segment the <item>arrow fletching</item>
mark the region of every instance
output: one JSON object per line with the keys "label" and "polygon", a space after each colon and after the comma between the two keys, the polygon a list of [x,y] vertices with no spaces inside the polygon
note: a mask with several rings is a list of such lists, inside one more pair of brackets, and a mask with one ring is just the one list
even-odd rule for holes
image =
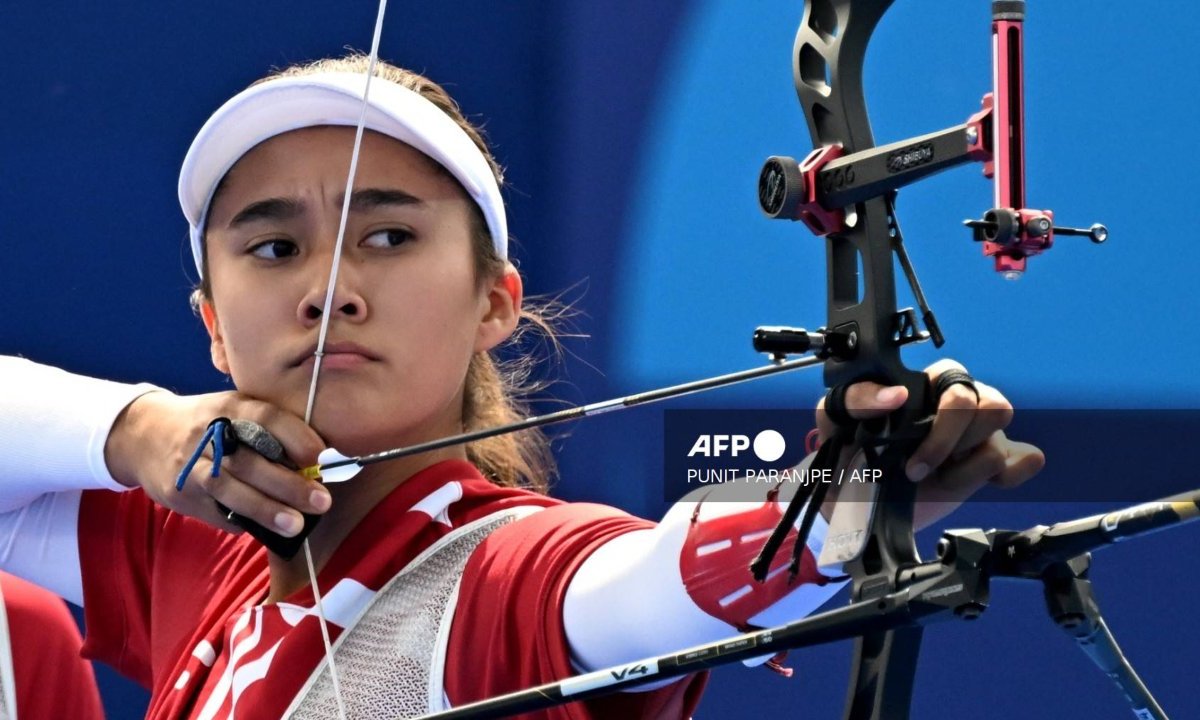
{"label": "arrow fletching", "polygon": [[301,473],[306,477],[312,479],[321,478],[325,484],[344,482],[356,476],[363,467],[356,459],[344,455],[333,448],[327,448],[318,455],[318,464],[304,469]]}

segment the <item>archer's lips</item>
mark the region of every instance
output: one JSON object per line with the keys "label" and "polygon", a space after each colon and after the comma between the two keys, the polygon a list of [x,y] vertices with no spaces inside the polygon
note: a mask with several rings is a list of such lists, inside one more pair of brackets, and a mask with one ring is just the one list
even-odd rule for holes
{"label": "archer's lips", "polygon": [[[346,342],[326,343],[322,363],[322,368],[335,369],[353,368],[371,362],[379,361],[381,359],[369,350],[355,343]],[[310,349],[296,359],[292,366],[311,366],[315,361],[316,347],[314,344]]]}

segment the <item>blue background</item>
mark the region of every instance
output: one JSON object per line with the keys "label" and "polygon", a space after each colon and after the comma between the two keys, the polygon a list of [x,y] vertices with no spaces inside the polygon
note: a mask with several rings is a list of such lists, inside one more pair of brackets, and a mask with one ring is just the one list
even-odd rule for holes
{"label": "blue background", "polygon": [[[754,181],[767,154],[805,155],[811,145],[792,90],[790,54],[802,4],[797,0],[461,2],[392,4],[383,37],[383,56],[444,82],[469,113],[482,119],[508,174],[511,227],[531,292],[573,289],[586,339],[571,342],[556,396],[578,402],[755,365],[748,334],[758,324],[821,325],[824,317],[823,245],[799,226],[765,221],[755,206]],[[192,266],[174,193],[177,168],[195,130],[222,101],[270,68],[368,46],[375,8],[372,2],[36,3],[23,0],[5,4],[0,203],[0,350],[119,380],[150,380],[186,393],[228,387],[209,365],[205,336],[186,304]],[[988,207],[991,191],[975,167],[957,169],[901,193],[899,210],[912,256],[949,340],[944,350],[1024,407],[1195,408],[1200,389],[1190,362],[1197,348],[1192,196],[1197,56],[1191,44],[1200,9],[1177,0],[1033,0],[1027,29],[1028,183],[1031,205],[1053,208],[1062,224],[1108,223],[1113,239],[1101,248],[1066,237],[1017,284],[1002,282],[958,223]],[[1117,694],[1045,618],[1038,588],[998,586],[993,607],[972,628],[950,623],[927,632],[913,714],[917,718],[1127,717]],[[956,124],[973,112],[990,84],[989,3],[984,0],[906,0],[891,10],[876,35],[865,73],[876,139],[880,144]],[[1184,530],[1113,548],[1100,557],[1093,577],[1111,627],[1172,717],[1200,717],[1192,667],[1197,659],[1195,530]],[[661,512],[661,414],[649,409],[578,425],[557,443],[562,467],[559,496],[608,502],[652,518]],[[796,679],[740,669],[717,672],[698,718],[741,718],[782,711],[813,718],[840,717],[849,648],[842,646],[793,653]],[[821,390],[815,374],[775,379],[684,401],[686,407],[812,406]],[[1098,511],[1101,505],[976,505],[964,508],[951,524],[1019,526]],[[1189,437],[1163,437],[1153,447],[1114,447],[1113,470],[1137,477],[1138,457],[1150,453],[1188,465]],[[112,718],[140,717],[144,697],[107,673],[103,678]],[[1051,454],[1042,483],[1072,473]],[[936,357],[921,347],[908,355],[915,367]]]}

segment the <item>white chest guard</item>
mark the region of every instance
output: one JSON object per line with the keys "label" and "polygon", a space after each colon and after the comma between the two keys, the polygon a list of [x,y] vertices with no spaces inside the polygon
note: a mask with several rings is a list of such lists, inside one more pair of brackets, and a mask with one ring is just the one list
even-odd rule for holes
{"label": "white chest guard", "polygon": [[[446,650],[460,582],[467,560],[479,544],[497,528],[540,510],[536,507],[519,507],[495,513],[454,530],[426,549],[385,585],[334,644],[335,662],[342,696],[349,718],[412,718],[447,708],[443,682]],[[326,659],[322,661],[283,716],[297,720],[326,720],[339,714]]]}

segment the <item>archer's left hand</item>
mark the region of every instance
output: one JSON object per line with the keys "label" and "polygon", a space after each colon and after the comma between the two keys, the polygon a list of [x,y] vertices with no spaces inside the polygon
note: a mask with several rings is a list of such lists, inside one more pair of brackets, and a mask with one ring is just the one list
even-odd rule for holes
{"label": "archer's left hand", "polygon": [[[1005,488],[1019,486],[1039,472],[1046,462],[1043,452],[1033,445],[1009,440],[1003,431],[1013,418],[1013,406],[997,389],[975,380],[979,400],[969,387],[959,384],[951,385],[940,397],[932,428],[906,465],[908,479],[920,483],[914,515],[914,527],[920,529],[946,516],[982,487],[990,483]],[[868,419],[883,416],[902,406],[909,395],[903,386],[889,387],[870,382],[861,382],[848,387],[845,399],[848,413],[855,419]],[[823,398],[817,408],[817,424],[820,441],[826,440],[836,428],[825,412]],[[965,370],[960,364],[951,360],[941,360],[925,369],[931,384],[946,370]]]}

